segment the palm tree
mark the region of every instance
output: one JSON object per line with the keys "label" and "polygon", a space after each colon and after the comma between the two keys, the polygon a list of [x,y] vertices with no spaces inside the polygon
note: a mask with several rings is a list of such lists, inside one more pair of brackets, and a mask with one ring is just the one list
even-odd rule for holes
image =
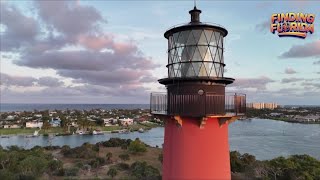
{"label": "palm tree", "polygon": [[42,117],[43,123],[42,129],[44,130],[45,133],[47,129],[48,130],[50,128],[49,117],[48,116],[44,116]]}
{"label": "palm tree", "polygon": [[112,180],[114,176],[115,177],[117,174],[117,170],[114,168],[110,168],[108,172],[107,171],[107,175],[111,176]]}
{"label": "palm tree", "polygon": [[106,155],[107,160],[109,161],[111,159],[112,155],[111,151],[110,153],[109,151]]}

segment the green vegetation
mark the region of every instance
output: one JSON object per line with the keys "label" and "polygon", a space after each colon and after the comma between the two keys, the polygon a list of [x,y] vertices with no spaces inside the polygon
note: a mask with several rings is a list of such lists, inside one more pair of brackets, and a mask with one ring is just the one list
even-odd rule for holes
{"label": "green vegetation", "polygon": [[132,175],[137,179],[158,179],[160,180],[161,178],[159,170],[149,165],[148,166],[146,162],[142,162],[136,161],[138,162],[133,163],[130,168],[131,170]]}
{"label": "green vegetation", "polygon": [[[41,147],[37,146],[29,150],[22,149],[16,146],[11,146],[4,150],[0,145],[0,179],[9,180],[36,179],[46,179],[48,176],[53,179],[91,179],[95,178],[106,179],[134,179],[138,180],[143,179],[161,179],[161,166],[163,158],[161,149],[147,146],[137,138],[135,141],[116,138],[94,144],[85,143],[81,146],[72,148],[68,146],[58,147],[53,146],[45,147]],[[247,154],[241,154],[235,150],[230,153],[230,159],[232,175],[232,179],[243,179],[254,180],[258,179],[265,180],[301,180],[320,180],[320,161],[307,155],[295,155],[287,157],[280,157],[270,160],[259,161],[253,155]],[[120,148],[124,146],[128,149]]]}
{"label": "green vegetation", "polygon": [[[247,108],[246,115],[249,118],[254,118],[269,119],[281,121],[296,123],[319,124],[320,123],[320,119],[317,120],[307,121],[304,119],[298,119],[300,118],[295,119],[295,117],[305,117],[309,115],[316,115],[319,113],[320,109],[319,107],[300,107],[298,108],[293,108],[295,109],[290,108],[286,108],[266,109],[259,109]],[[275,115],[270,115],[273,113]]]}
{"label": "green vegetation", "polygon": [[114,178],[118,173],[116,169],[114,168],[110,168],[108,172],[107,171],[107,175],[108,175],[112,178]]}
{"label": "green vegetation", "polygon": [[116,147],[129,146],[129,144],[133,141],[130,139],[125,139],[115,138],[111,138],[107,141],[106,141],[98,143],[99,144],[100,144],[105,147]]}
{"label": "green vegetation", "polygon": [[99,150],[99,146],[97,145],[93,145],[88,143],[84,143],[83,145],[79,147],[71,148],[70,147],[66,145],[61,148],[61,152],[65,157],[72,158],[86,158],[84,159],[95,158],[96,156],[96,154]]}
{"label": "green vegetation", "polygon": [[[42,129],[39,133],[42,134],[51,134],[51,133],[63,135],[69,135],[79,129],[85,132],[92,132],[93,130],[110,131],[125,129],[132,131],[137,131],[141,128],[148,130],[154,127],[158,127],[163,125],[163,122],[151,116],[148,109],[115,109],[109,110],[103,109],[81,110],[71,110],[68,109],[64,110],[46,110],[40,111],[36,110],[32,111],[14,112],[0,112],[0,135],[28,134],[32,134],[36,130],[40,130],[33,128],[25,128],[27,122],[34,121],[43,122]],[[120,124],[119,119],[128,118],[134,119],[134,124],[129,126]],[[52,120],[60,120],[60,127],[51,127]],[[16,127],[21,127],[23,128],[12,129],[13,125]],[[109,125],[111,126],[105,126],[105,123]],[[59,126],[59,124],[55,124],[55,126]],[[140,123],[145,122],[147,123]]]}
{"label": "green vegetation", "polygon": [[111,160],[112,154],[113,153],[109,152],[106,154],[106,157],[108,161]]}
{"label": "green vegetation", "polygon": [[[137,124],[131,125],[127,127],[115,126],[92,126],[91,129],[99,129],[103,131],[111,131],[124,129],[128,129],[131,131],[137,131],[141,128],[148,130],[149,130],[152,128],[161,126],[158,124],[150,123],[146,123],[144,124]],[[0,135],[9,135],[28,134],[32,134],[37,130],[38,132],[39,128],[26,128],[8,129],[0,128]],[[48,127],[47,122],[46,123],[45,121],[44,126],[39,132],[39,134],[63,134],[68,134],[66,128],[67,127]],[[72,127],[73,131],[71,132],[75,131],[74,127],[73,129]]]}
{"label": "green vegetation", "polygon": [[111,131],[123,129],[119,126],[105,126],[103,127],[98,127],[103,131]]}
{"label": "green vegetation", "polygon": [[45,130],[40,130],[40,132],[39,129],[40,128],[26,128],[10,129],[6,129],[0,128],[0,135],[9,135],[26,134],[33,134],[35,131],[39,131],[39,132],[40,135],[41,134],[48,134],[52,133],[54,134],[59,133],[63,133],[63,129],[59,127],[51,127],[51,128],[44,131]]}
{"label": "green vegetation", "polygon": [[130,160],[130,158],[129,154],[120,154],[119,157],[121,160],[126,161]]}
{"label": "green vegetation", "polygon": [[129,152],[134,153],[132,154],[142,153],[147,151],[146,145],[137,138],[135,140],[131,142],[128,148]]}
{"label": "green vegetation", "polygon": [[235,173],[241,173],[243,177],[238,179],[260,179],[271,180],[275,179],[280,180],[297,180],[301,179],[306,180],[320,180],[320,162],[314,158],[307,155],[294,155],[287,157],[289,158],[279,157],[271,160],[261,161],[256,160],[254,156],[247,154],[247,153],[242,155],[238,152],[234,151],[230,153],[231,170]]}
{"label": "green vegetation", "polygon": [[51,154],[45,152],[43,148],[39,147],[35,147],[30,150],[25,150],[20,148],[16,146],[12,146],[7,149],[0,149],[0,179],[34,179],[44,174],[45,173],[54,175],[54,174],[58,175],[63,174],[63,169],[61,161],[54,159]]}

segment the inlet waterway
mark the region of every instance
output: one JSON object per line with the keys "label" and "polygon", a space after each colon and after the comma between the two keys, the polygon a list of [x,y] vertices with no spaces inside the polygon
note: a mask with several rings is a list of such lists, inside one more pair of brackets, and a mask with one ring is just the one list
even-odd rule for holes
{"label": "inlet waterway", "polygon": [[[229,136],[230,150],[236,150],[242,153],[248,153],[256,156],[256,158],[260,160],[271,159],[280,156],[287,156],[295,154],[308,154],[320,160],[320,124],[298,124],[272,120],[258,119],[251,119],[253,120],[237,121],[229,125]],[[47,146],[51,145],[58,146],[68,145],[71,147],[79,146],[86,142],[92,143],[93,144],[101,141],[105,141],[113,137],[117,137],[125,139],[132,139],[139,138],[146,143],[152,146],[157,146],[162,147],[164,134],[164,128],[159,126],[158,128],[154,128],[144,133],[135,132],[127,134],[109,133],[102,135],[90,136],[92,135],[81,135],[61,136],[45,137],[41,136],[32,138],[27,138],[21,135],[10,136],[9,138],[0,138],[0,146],[5,147],[15,145],[25,148],[31,148],[35,146]]]}

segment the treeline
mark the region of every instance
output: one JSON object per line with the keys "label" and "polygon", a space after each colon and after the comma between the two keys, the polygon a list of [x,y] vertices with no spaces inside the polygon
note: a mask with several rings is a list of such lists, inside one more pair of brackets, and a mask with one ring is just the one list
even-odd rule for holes
{"label": "treeline", "polygon": [[[92,170],[96,170],[101,167],[106,165],[110,168],[107,173],[110,178],[114,178],[118,174],[125,171],[129,175],[130,179],[161,179],[161,175],[159,170],[143,161],[136,161],[132,163],[126,163],[130,158],[131,155],[143,157],[144,154],[147,150],[148,146],[138,139],[132,140],[128,139],[128,140],[117,138],[111,138],[110,140],[93,144],[85,143],[81,146],[73,148],[66,146],[59,147],[55,146],[41,147],[37,146],[28,150],[20,148],[16,146],[12,146],[5,149],[0,146],[0,180],[15,180],[38,179],[46,176],[53,177],[51,176],[62,177],[78,177],[80,172],[89,172]],[[99,153],[102,147],[120,147],[123,152],[126,152],[119,155],[121,162],[115,161],[111,152],[107,153],[101,157],[101,153]],[[56,151],[59,150],[59,154],[65,158],[72,159],[74,165],[65,167],[63,161],[54,157],[52,152]],[[159,157],[154,157],[155,161],[157,161]]]}
{"label": "treeline", "polygon": [[281,113],[284,115],[290,115],[297,116],[295,115],[305,116],[309,114],[318,114],[320,111],[320,107],[298,107],[300,108],[295,108],[294,111],[285,111],[287,110],[291,110],[293,109],[285,108],[267,109],[259,109],[247,108],[246,111],[246,116],[249,118],[257,117],[262,118],[268,118],[270,113]]}
{"label": "treeline", "polygon": [[[5,149],[0,146],[0,179],[9,180],[40,179],[47,176],[52,177],[80,177],[83,172],[97,171],[99,168],[106,167],[107,178],[150,179],[161,179],[160,168],[154,167],[142,160],[148,155],[145,153],[152,149],[138,139],[133,140],[116,138],[111,138],[110,140],[93,144],[85,143],[81,146],[73,148],[66,146],[60,147],[56,146],[42,147],[37,146],[28,150],[20,148],[16,146],[12,146]],[[270,160],[263,160],[265,161],[256,160],[255,156],[246,153],[242,154],[233,150],[230,154],[230,159],[232,175],[232,179],[239,179],[288,180],[320,180],[320,161],[308,155],[294,155],[286,158],[280,157]],[[162,155],[152,153],[152,158],[155,162],[162,163]],[[115,151],[108,151],[113,148],[119,148]],[[70,159],[72,163],[70,167]]]}
{"label": "treeline", "polygon": [[308,155],[292,155],[287,158],[283,157],[274,158],[276,159],[262,161],[256,160],[255,156],[246,153],[242,154],[236,151],[232,151],[230,154],[231,171],[234,173],[234,179],[252,179],[275,180],[320,180],[320,161]]}
{"label": "treeline", "polygon": [[25,179],[35,179],[41,176],[45,173],[50,176],[55,175],[64,175],[63,168],[63,163],[59,160],[55,159],[50,153],[45,152],[44,148],[37,146],[29,150],[22,149],[16,146],[11,146],[6,149],[0,148],[0,179],[6,180]]}

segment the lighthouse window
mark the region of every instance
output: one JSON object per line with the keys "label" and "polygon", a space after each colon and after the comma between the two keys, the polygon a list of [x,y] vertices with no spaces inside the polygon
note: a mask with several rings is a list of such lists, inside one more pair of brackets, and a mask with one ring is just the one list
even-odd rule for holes
{"label": "lighthouse window", "polygon": [[199,45],[208,45],[208,43],[207,39],[205,35],[205,31],[202,31],[202,32],[199,39],[198,44]]}
{"label": "lighthouse window", "polygon": [[[176,43],[176,47],[184,46],[188,40],[189,34],[190,31],[184,31],[180,32],[180,33],[179,39],[176,39],[175,42]],[[179,34],[179,32],[177,33],[174,34]]]}
{"label": "lighthouse window", "polygon": [[220,32],[213,30],[201,30],[197,29],[195,30],[191,30],[183,31],[175,33],[168,38],[168,72],[169,77],[223,77],[223,67],[224,69],[223,60],[223,37]]}

